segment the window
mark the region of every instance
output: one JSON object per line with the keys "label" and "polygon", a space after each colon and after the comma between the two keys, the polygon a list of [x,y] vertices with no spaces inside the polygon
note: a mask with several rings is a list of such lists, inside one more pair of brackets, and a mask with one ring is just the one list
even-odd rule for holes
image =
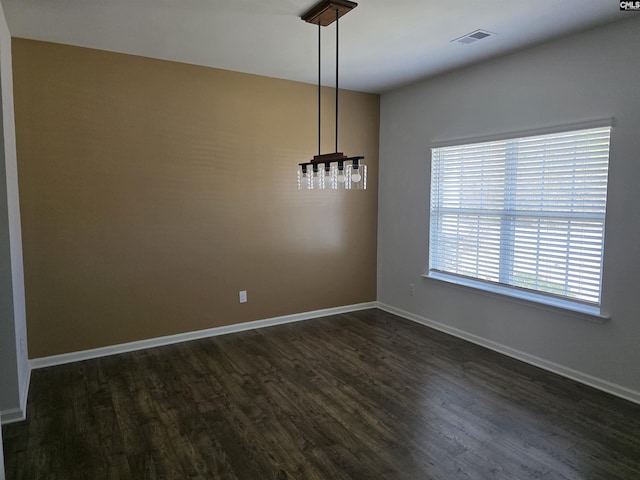
{"label": "window", "polygon": [[432,148],[429,266],[430,276],[469,279],[589,305],[599,305],[600,298],[610,132],[611,127],[603,127],[469,144]]}

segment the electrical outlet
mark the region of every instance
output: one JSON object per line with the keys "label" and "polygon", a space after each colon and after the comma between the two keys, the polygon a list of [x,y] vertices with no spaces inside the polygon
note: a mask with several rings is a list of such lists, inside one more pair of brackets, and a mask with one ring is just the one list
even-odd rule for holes
{"label": "electrical outlet", "polygon": [[241,303],[245,303],[248,301],[247,298],[247,291],[245,290],[239,292],[239,302]]}
{"label": "electrical outlet", "polygon": [[415,285],[413,284],[409,284],[409,295],[413,296],[415,293]]}

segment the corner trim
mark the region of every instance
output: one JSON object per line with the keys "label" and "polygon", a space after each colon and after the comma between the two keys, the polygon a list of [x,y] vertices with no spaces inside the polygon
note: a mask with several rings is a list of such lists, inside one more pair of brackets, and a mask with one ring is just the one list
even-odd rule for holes
{"label": "corner trim", "polygon": [[11,408],[1,412],[2,425],[19,422],[25,420],[26,418],[25,414],[25,410],[21,408]]}
{"label": "corner trim", "polygon": [[378,308],[387,312],[445,333],[462,339],[524,362],[586,385],[640,405],[640,392],[587,374],[561,365],[487,339],[429,319],[380,302],[378,302]]}
{"label": "corner trim", "polygon": [[30,364],[28,368],[26,379],[21,386],[20,397],[20,407],[0,411],[0,424],[5,425],[26,420],[27,404],[32,369]]}
{"label": "corner trim", "polygon": [[332,315],[368,309],[377,307],[376,301],[324,309],[282,316],[201,330],[154,338],[80,351],[38,358],[30,360],[30,370],[87,360],[106,356],[173,344],[194,340],[278,325],[312,319]]}
{"label": "corner trim", "polygon": [[32,368],[30,364],[28,364],[28,368],[26,378],[22,385],[21,392],[21,404],[22,416],[21,420],[26,420],[27,405],[28,401],[28,396],[30,385],[31,378]]}

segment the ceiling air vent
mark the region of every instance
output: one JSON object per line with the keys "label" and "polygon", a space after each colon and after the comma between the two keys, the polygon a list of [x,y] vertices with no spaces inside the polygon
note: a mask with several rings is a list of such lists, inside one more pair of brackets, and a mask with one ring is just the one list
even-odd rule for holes
{"label": "ceiling air vent", "polygon": [[456,39],[452,40],[452,43],[456,43],[465,45],[473,43],[479,40],[481,40],[496,34],[483,30],[477,30]]}

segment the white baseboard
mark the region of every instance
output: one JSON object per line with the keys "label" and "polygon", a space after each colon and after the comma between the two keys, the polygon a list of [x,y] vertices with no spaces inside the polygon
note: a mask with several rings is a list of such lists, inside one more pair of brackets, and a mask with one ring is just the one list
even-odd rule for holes
{"label": "white baseboard", "polygon": [[118,354],[205,338],[295,322],[344,313],[373,308],[377,308],[377,301],[364,303],[307,312],[242,323],[173,335],[154,338],[87,350],[38,358],[30,360],[31,369],[37,369]]}
{"label": "white baseboard", "polygon": [[30,384],[31,373],[33,369],[37,369],[107,356],[193,340],[244,331],[317,318],[332,315],[368,309],[377,307],[377,302],[363,303],[271,318],[202,330],[155,338],[81,351],[33,359],[29,361],[29,367],[26,380],[21,387],[21,407],[0,411],[0,424],[7,424],[22,421],[26,419],[28,393]]}
{"label": "white baseboard", "polygon": [[459,338],[495,351],[521,361],[584,384],[635,403],[640,404],[640,392],[587,374],[501,344],[467,332],[391,306],[378,302],[377,307],[382,310]]}
{"label": "white baseboard", "polygon": [[2,425],[25,420],[28,392],[30,382],[31,370],[107,356],[193,340],[278,325],[373,308],[377,308],[492,350],[524,362],[579,382],[635,403],[640,404],[640,392],[589,375],[484,338],[397,308],[377,301],[325,309],[283,316],[173,335],[132,342],[76,352],[39,358],[31,360],[27,380],[23,386],[22,407],[0,411]]}

